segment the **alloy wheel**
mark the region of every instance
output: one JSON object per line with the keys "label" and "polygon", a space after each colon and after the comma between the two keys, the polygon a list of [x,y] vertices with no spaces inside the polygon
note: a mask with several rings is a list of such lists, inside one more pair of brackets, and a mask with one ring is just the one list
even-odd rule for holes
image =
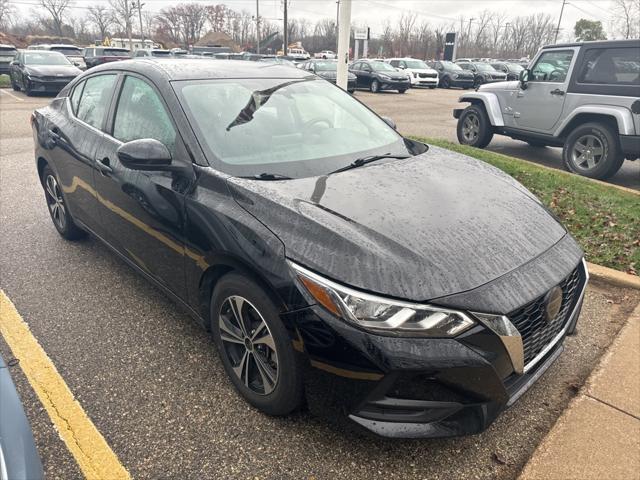
{"label": "alloy wheel", "polygon": [[57,182],[53,175],[47,175],[45,182],[45,188],[48,207],[50,211],[53,220],[60,230],[64,230],[66,225],[66,213],[64,201]]}
{"label": "alloy wheel", "polygon": [[275,341],[267,324],[257,308],[243,297],[236,295],[226,298],[222,303],[219,314],[219,322],[220,336],[224,352],[228,359],[235,374],[239,378],[243,385],[255,393],[261,395],[269,395],[276,387],[279,378],[278,357]]}
{"label": "alloy wheel", "polygon": [[475,113],[468,113],[465,117],[463,121],[462,128],[462,132],[464,140],[469,143],[474,143],[477,139],[479,135],[480,129],[480,120]]}
{"label": "alloy wheel", "polygon": [[590,134],[579,137],[574,144],[571,153],[571,159],[576,166],[586,170],[591,170],[595,168],[604,157],[604,147],[602,141],[597,136]]}

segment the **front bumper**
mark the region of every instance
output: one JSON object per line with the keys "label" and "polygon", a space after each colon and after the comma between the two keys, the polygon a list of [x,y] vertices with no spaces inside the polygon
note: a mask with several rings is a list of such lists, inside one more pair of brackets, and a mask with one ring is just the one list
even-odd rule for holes
{"label": "front bumper", "polygon": [[56,80],[44,80],[32,77],[29,77],[29,82],[31,91],[35,92],[48,93],[57,93],[61,91],[71,80],[67,79],[58,81]]}
{"label": "front bumper", "polygon": [[414,87],[422,86],[433,87],[438,85],[438,77],[424,77],[426,78],[418,77],[414,77],[412,74],[411,79],[411,86]]}
{"label": "front bumper", "polygon": [[309,357],[305,380],[305,386],[311,411],[330,420],[349,419],[357,425],[382,436],[407,438],[452,436],[478,433],[487,428],[501,412],[515,403],[552,364],[562,351],[565,336],[573,332],[580,313],[588,276],[585,268],[575,294],[571,296],[561,327],[534,359],[530,359],[519,374],[509,343],[486,324],[481,323],[454,339],[407,338],[376,335],[358,329],[314,306],[294,313],[297,337],[294,346]]}
{"label": "front bumper", "polygon": [[410,88],[411,84],[410,80],[401,81],[385,80],[380,80],[380,90],[406,90]]}
{"label": "front bumper", "polygon": [[474,85],[474,79],[472,78],[463,78],[453,79],[452,77],[450,84],[450,85],[454,87],[467,88],[472,88]]}

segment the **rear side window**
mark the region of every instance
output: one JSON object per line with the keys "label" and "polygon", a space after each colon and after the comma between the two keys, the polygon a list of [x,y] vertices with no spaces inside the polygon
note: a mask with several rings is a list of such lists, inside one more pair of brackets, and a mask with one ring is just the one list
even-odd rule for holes
{"label": "rear side window", "polygon": [[79,103],[85,83],[84,80],[74,87],[70,100],[73,112],[76,116],[78,112],[78,107]]}
{"label": "rear side window", "polygon": [[160,98],[152,86],[139,78],[128,76],[125,81],[118,103],[113,128],[113,137],[125,143],[134,140],[151,138],[159,141],[165,145],[173,155],[175,150],[176,132],[169,116]]}
{"label": "rear side window", "polygon": [[98,129],[102,128],[104,118],[109,107],[116,78],[116,74],[106,74],[92,77],[86,80],[80,99],[77,110],[77,117],[86,123]]}
{"label": "rear side window", "polygon": [[603,48],[601,49],[589,49],[585,54],[582,68],[576,82],[586,84],[625,85],[640,85],[640,49],[636,48]]}

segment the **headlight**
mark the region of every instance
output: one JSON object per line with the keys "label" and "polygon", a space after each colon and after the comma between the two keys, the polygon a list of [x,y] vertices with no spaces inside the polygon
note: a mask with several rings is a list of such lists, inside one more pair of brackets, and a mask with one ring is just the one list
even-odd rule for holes
{"label": "headlight", "polygon": [[418,78],[418,73],[414,72],[413,74],[414,78]]}
{"label": "headlight", "polygon": [[463,312],[427,305],[393,300],[360,292],[337,284],[289,261],[289,263],[297,278],[311,297],[318,303],[334,315],[362,328],[376,332],[402,336],[447,337],[453,337],[471,328],[476,322]]}
{"label": "headlight", "polygon": [[391,78],[391,77],[385,74],[379,74],[380,77],[384,79],[388,79],[387,80]]}
{"label": "headlight", "polygon": [[452,75],[453,80],[454,79],[457,79],[459,76],[460,75],[456,73]]}

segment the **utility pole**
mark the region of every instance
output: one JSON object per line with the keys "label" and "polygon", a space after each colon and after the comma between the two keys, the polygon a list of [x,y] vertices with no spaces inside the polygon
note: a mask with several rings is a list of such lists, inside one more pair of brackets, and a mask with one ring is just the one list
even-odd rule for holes
{"label": "utility pole", "polygon": [[256,36],[257,40],[256,53],[260,55],[260,26],[259,5],[259,0],[256,0]]}
{"label": "utility pole", "polygon": [[284,45],[283,46],[283,51],[285,56],[289,55],[288,54],[288,0],[284,0],[284,22],[283,41]]}
{"label": "utility pole", "polygon": [[140,29],[143,48],[144,48],[144,41],[145,39],[143,29],[143,25],[141,12],[142,6],[146,5],[139,0],[137,2],[133,0],[132,5],[133,8],[137,8],[138,9],[138,13]]}
{"label": "utility pole", "polygon": [[556,29],[555,37],[554,39],[554,43],[557,43],[558,33],[559,35],[560,27],[561,23],[564,9],[565,5],[568,2],[565,0],[563,0],[561,10],[557,28]]}
{"label": "utility pole", "polygon": [[336,53],[338,49],[338,44],[339,26],[340,20],[339,22],[340,10],[340,0],[336,0],[336,49]]}
{"label": "utility pole", "polygon": [[339,21],[338,43],[337,62],[337,85],[342,89],[347,90],[348,82],[348,73],[349,51],[350,35],[351,13],[351,0],[340,0]]}

